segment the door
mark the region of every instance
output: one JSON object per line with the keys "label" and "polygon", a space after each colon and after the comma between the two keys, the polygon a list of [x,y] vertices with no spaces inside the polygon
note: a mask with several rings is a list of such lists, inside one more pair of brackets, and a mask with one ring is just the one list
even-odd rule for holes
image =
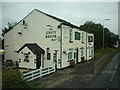
{"label": "door", "polygon": [[91,54],[92,58],[94,58],[94,54],[92,46],[91,48]]}
{"label": "door", "polygon": [[57,54],[55,53],[54,52],[53,59],[55,63],[55,68],[57,68]]}
{"label": "door", "polygon": [[36,65],[36,69],[39,69],[41,65],[41,54],[37,54],[37,60]]}
{"label": "door", "polygon": [[78,63],[78,55],[79,51],[77,47],[76,52],[76,63]]}

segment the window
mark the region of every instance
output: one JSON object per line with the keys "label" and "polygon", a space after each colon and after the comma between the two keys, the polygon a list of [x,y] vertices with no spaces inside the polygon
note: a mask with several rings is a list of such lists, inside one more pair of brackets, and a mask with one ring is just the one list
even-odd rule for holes
{"label": "window", "polygon": [[23,20],[23,25],[25,25],[25,20]]}
{"label": "window", "polygon": [[70,28],[69,33],[69,43],[73,43],[72,38],[72,30]]}
{"label": "window", "polygon": [[50,60],[51,58],[51,54],[49,53],[47,53],[47,60]]}
{"label": "window", "polygon": [[80,33],[76,32],[75,33],[75,40],[80,40]]}
{"label": "window", "polygon": [[68,55],[68,60],[71,60],[72,58],[72,52],[69,52]]}
{"label": "window", "polygon": [[29,54],[24,54],[24,62],[29,62]]}
{"label": "window", "polygon": [[53,55],[53,60],[56,61],[57,59],[57,54],[55,52]]}
{"label": "window", "polygon": [[53,30],[52,27],[53,26],[48,24],[47,26],[48,30]]}
{"label": "window", "polygon": [[92,48],[88,47],[89,51],[89,57],[91,57],[91,50],[90,49]]}
{"label": "window", "polygon": [[74,52],[74,59],[76,59],[76,52]]}
{"label": "window", "polygon": [[88,42],[93,42],[93,36],[88,36]]}
{"label": "window", "polygon": [[82,43],[84,43],[84,33],[82,33]]}
{"label": "window", "polygon": [[84,53],[84,48],[82,48],[81,51],[81,57],[83,57]]}
{"label": "window", "polygon": [[94,54],[93,47],[91,47],[91,57],[94,58]]}

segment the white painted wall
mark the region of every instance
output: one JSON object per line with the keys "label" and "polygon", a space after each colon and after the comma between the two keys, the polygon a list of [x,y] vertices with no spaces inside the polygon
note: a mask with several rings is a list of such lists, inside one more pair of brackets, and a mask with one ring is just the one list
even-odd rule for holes
{"label": "white painted wall", "polygon": [[[18,60],[18,55],[15,51],[19,50],[25,43],[37,43],[40,47],[46,51],[46,48],[49,47],[50,47],[50,51],[49,51],[53,56],[54,50],[58,49],[56,50],[60,51],[59,48],[59,38],[57,37],[60,37],[58,28],[57,27],[60,23],[57,21],[39,12],[35,10],[25,18],[23,19],[26,21],[27,25],[27,29],[24,29],[24,26],[22,25],[22,21],[18,24],[10,31],[6,34],[5,35],[5,45],[8,44],[9,44],[9,48],[7,47],[5,47],[5,53],[6,51],[5,58],[6,59],[12,59],[14,61]],[[55,31],[56,31],[57,39],[56,41],[51,41],[51,39],[46,39],[45,34],[46,36],[46,31],[50,31],[47,26],[47,25],[51,25],[54,32]],[[43,66],[48,66],[53,64],[53,62],[51,59],[50,61],[46,60],[46,53],[44,56],[44,63],[45,65]],[[23,35],[18,35],[18,32],[21,32],[22,34]],[[58,58],[60,58],[59,55],[59,51],[58,54]],[[52,56],[50,57],[52,58]],[[59,65],[58,66],[59,68]]]}
{"label": "white painted wall", "polygon": [[[63,51],[66,51],[67,53],[67,54],[64,54],[63,52],[62,56],[63,54],[62,59],[62,68],[67,67],[69,64],[68,59],[68,53],[71,52],[72,51],[73,52],[72,57],[73,60],[74,58],[74,52],[76,52],[76,48],[78,48],[78,54],[79,52],[78,57],[78,62],[81,62],[81,49],[79,49],[83,47],[84,49],[84,55],[83,55],[85,58],[86,60],[86,32],[85,31],[81,31],[81,30],[74,28],[69,27],[71,26],[67,26],[63,25],[63,30],[62,34],[63,36],[62,38],[63,42],[62,43],[63,47],[62,45],[63,49],[62,47]],[[72,30],[72,34],[73,38],[72,36],[73,40],[73,43],[69,43],[69,37],[70,39],[69,34],[69,30],[71,29]],[[75,32],[79,32],[81,36],[80,35],[80,40],[75,40]],[[84,44],[83,42],[82,44],[82,32],[84,34],[83,37]],[[73,49],[74,50],[69,50],[69,49]],[[75,62],[76,64],[76,59]]]}
{"label": "white painted wall", "polygon": [[[24,27],[22,23],[23,21],[21,20],[12,30],[5,34],[4,40],[5,39],[5,59],[12,59],[14,61],[18,60],[18,54],[14,51],[18,51],[25,43],[37,43],[44,51],[45,49],[45,55],[43,57],[42,63],[44,67],[51,66],[52,66],[56,63],[53,60],[53,55],[55,52],[55,50],[58,50],[57,55],[57,68],[63,68],[69,66],[68,57],[68,55],[69,49],[73,48],[73,60],[74,58],[74,53],[76,48],[78,48],[79,50],[79,63],[81,60],[81,55],[80,50],[81,47],[86,48],[86,32],[79,30],[75,28],[71,28],[70,26],[62,25],[62,59],[62,67],[60,67],[59,59],[60,60],[61,60],[60,55],[60,37],[61,39],[60,32],[61,30],[57,28],[59,24],[61,23],[35,10],[26,17],[24,19],[27,25],[27,29],[24,29]],[[48,32],[49,31],[56,31],[56,41],[52,41],[51,38],[46,38],[46,32]],[[82,40],[75,40],[75,31],[77,32],[84,33],[84,43],[82,43]],[[69,29],[72,29],[73,31],[73,43],[69,43]],[[47,60],[47,53],[46,48],[50,48],[49,53],[51,53],[51,60]],[[49,29],[47,25],[51,25],[52,26],[52,30]],[[87,52],[87,60],[90,59],[92,58],[88,56],[88,49]],[[91,46],[92,48],[93,44],[92,42],[91,45],[87,45],[87,47]],[[18,32],[21,32],[22,34],[23,35],[19,35]],[[66,51],[67,53],[68,54],[64,54],[63,51]],[[84,53],[85,58],[86,60],[86,53]],[[92,34],[87,34],[90,35],[94,35]],[[81,37],[82,39],[82,35],[81,33]],[[86,52],[85,48],[84,51]],[[6,45],[10,45],[8,46],[6,46]],[[32,67],[34,67],[33,65]]]}
{"label": "white painted wall", "polygon": [[[30,69],[28,68],[32,69],[36,69],[36,63],[33,61],[36,59],[36,55],[32,52],[31,51],[28,47],[26,47],[22,49],[19,53],[19,59],[21,59],[21,62],[19,63],[19,67],[26,68],[27,68]],[[24,59],[24,53],[28,53],[29,52],[30,52],[29,57],[29,62],[25,62]],[[22,51],[23,53],[21,53]]]}
{"label": "white painted wall", "polygon": [[[94,35],[91,33],[87,33],[87,36],[92,36],[93,36],[93,42],[88,43],[90,42],[88,42],[88,37],[87,38],[87,60],[94,58],[94,40]],[[90,53],[89,51],[90,48]],[[91,51],[92,50],[93,50],[93,52]],[[91,54],[93,53],[93,55]],[[92,48],[92,47],[93,47],[93,48]]]}

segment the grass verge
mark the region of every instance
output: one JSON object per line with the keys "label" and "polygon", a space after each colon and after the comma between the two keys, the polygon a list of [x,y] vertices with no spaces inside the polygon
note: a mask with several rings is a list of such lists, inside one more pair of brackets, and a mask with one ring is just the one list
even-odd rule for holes
{"label": "grass verge", "polygon": [[23,80],[22,76],[20,72],[17,72],[13,70],[8,70],[6,69],[2,71],[2,88],[34,88],[33,85],[32,85],[28,82],[24,80]]}
{"label": "grass verge", "polygon": [[105,48],[104,50],[102,49],[95,50],[95,58],[98,58],[105,55],[106,54],[111,52],[116,49],[112,48]]}

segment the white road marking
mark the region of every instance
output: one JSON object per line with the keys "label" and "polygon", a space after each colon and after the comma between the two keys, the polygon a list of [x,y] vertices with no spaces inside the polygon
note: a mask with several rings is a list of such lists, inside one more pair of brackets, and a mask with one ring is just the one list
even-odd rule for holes
{"label": "white road marking", "polygon": [[112,81],[116,71],[114,69],[114,71],[110,80],[111,81]]}
{"label": "white road marking", "polygon": [[119,61],[118,61],[116,65],[115,64],[115,69],[117,69]]}
{"label": "white road marking", "polygon": [[116,64],[115,69],[117,69],[118,65],[119,64]]}

